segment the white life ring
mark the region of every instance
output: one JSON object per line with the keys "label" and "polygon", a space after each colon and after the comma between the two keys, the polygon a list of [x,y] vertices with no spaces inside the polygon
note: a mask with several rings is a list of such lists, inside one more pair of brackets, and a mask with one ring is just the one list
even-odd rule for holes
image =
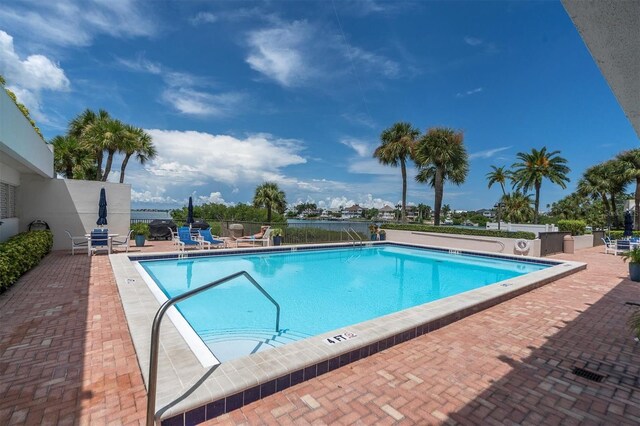
{"label": "white life ring", "polygon": [[515,250],[517,253],[522,254],[526,253],[530,250],[530,246],[531,244],[529,240],[521,239],[517,239],[515,243]]}

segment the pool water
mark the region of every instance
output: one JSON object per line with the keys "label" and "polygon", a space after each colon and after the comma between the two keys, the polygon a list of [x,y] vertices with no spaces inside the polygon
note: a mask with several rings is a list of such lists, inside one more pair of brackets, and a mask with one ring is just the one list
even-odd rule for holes
{"label": "pool water", "polygon": [[371,247],[328,249],[294,252],[224,255],[177,260],[140,261],[141,265],[168,298],[242,270],[247,271],[280,305],[279,329],[276,330],[276,306],[244,277],[204,292],[176,305],[187,321],[221,362],[347,326],[546,268],[551,265],[482,256],[455,254],[425,249],[389,245]]}

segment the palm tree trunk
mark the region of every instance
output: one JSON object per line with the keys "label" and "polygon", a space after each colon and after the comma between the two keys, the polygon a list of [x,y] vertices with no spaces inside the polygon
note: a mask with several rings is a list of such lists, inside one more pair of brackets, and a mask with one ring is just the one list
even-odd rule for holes
{"label": "palm tree trunk", "polygon": [[107,181],[108,176],[110,172],[112,166],[113,158],[115,151],[113,150],[108,150],[108,157],[105,166],[104,176],[103,174],[102,179],[103,182]]}
{"label": "palm tree trunk", "polygon": [[503,182],[500,182],[500,184],[503,194],[503,196],[506,196],[506,192],[505,187]]}
{"label": "palm tree trunk", "polygon": [[536,181],[535,186],[535,205],[534,220],[534,224],[538,224],[539,210],[539,203],[541,183]]}
{"label": "palm tree trunk", "polygon": [[132,154],[133,153],[126,153],[126,154],[122,162],[120,176],[120,183],[124,183],[125,171],[127,164]]}
{"label": "palm tree trunk", "polygon": [[609,206],[610,212],[612,218],[613,226],[617,229],[620,225],[620,220],[619,216],[617,212],[617,207],[616,202],[615,193],[611,192],[611,202]]}
{"label": "palm tree trunk", "polygon": [[442,171],[438,168],[436,170],[434,182],[435,197],[434,204],[434,225],[440,225],[440,217],[443,195],[443,175]]}
{"label": "palm tree trunk", "polygon": [[69,163],[67,163],[66,166],[65,177],[68,179],[73,179],[73,164]]}
{"label": "palm tree trunk", "polygon": [[604,208],[606,213],[607,219],[607,225],[609,228],[611,221],[611,210],[609,202],[607,198],[607,194],[605,193],[600,193],[601,196]]}
{"label": "palm tree trunk", "polygon": [[97,152],[96,159],[97,165],[96,180],[101,182],[102,178],[102,169],[103,151],[101,150]]}
{"label": "palm tree trunk", "polygon": [[401,219],[402,223],[407,223],[406,214],[406,203],[407,185],[406,168],[405,159],[401,157],[400,162],[401,162],[402,182],[403,186],[402,191],[402,202]]}
{"label": "palm tree trunk", "polygon": [[634,214],[635,218],[635,230],[640,230],[640,176],[636,178],[635,200],[635,210]]}

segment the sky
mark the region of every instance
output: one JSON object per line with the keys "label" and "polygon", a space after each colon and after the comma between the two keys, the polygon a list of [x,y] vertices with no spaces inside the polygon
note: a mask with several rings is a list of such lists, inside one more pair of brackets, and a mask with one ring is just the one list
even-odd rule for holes
{"label": "sky", "polygon": [[[158,150],[157,158],[143,166],[129,163],[124,180],[132,185],[132,208],[170,208],[184,205],[191,195],[196,203],[215,202],[228,203],[251,202],[255,187],[266,180],[276,182],[285,191],[288,203],[313,202],[326,209],[355,204],[373,208],[401,201],[401,170],[378,164],[372,154],[384,129],[399,121],[408,121],[423,132],[434,126],[461,129],[470,158],[470,171],[465,184],[445,186],[444,202],[456,209],[468,210],[492,207],[502,193],[498,185],[488,189],[485,176],[492,166],[513,165],[517,153],[545,146],[550,150],[559,150],[572,170],[566,191],[545,181],[541,193],[541,208],[571,193],[585,168],[639,145],[634,132],[560,2],[463,2],[354,0],[350,1],[187,1],[81,0],[48,2],[27,0],[0,3],[0,73],[32,114],[47,140],[64,133],[69,120],[85,109],[106,109],[112,116],[147,130]],[[414,181],[416,169],[408,169],[408,203],[433,205],[433,189]],[[120,175],[112,172],[108,180],[118,181]]]}

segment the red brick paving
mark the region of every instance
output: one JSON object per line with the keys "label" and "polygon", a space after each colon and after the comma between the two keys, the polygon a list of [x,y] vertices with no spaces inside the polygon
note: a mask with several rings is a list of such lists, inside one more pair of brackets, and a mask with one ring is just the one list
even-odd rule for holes
{"label": "red brick paving", "polygon": [[[627,301],[640,302],[639,285],[626,280],[626,267],[618,257],[603,254],[596,247],[565,258],[589,262],[588,270],[558,281],[440,329],[281,392],[208,423],[213,424],[331,424],[446,424],[640,424],[640,348],[624,325],[634,307],[623,304]],[[136,424],[144,421],[145,390],[107,257],[53,253],[0,298],[0,424]],[[575,365],[607,375],[602,383],[589,382],[570,373]],[[166,243],[156,243],[144,250],[158,251],[171,249]]]}

